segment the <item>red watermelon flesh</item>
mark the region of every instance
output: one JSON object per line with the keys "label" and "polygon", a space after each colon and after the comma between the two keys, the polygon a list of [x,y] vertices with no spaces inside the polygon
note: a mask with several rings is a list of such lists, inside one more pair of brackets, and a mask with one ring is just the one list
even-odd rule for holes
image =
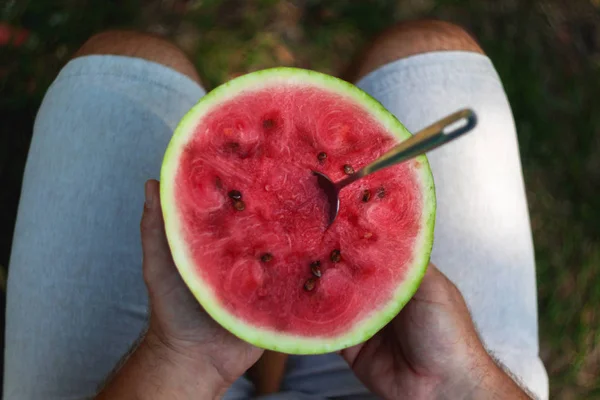
{"label": "red watermelon flesh", "polygon": [[392,147],[398,141],[365,108],[340,94],[315,86],[285,85],[248,91],[223,102],[206,114],[193,129],[192,137],[181,152],[175,179],[174,201],[181,221],[183,241],[187,242],[197,274],[212,289],[220,306],[248,325],[302,337],[334,337],[348,331],[353,326],[387,304],[413,261],[418,234],[423,227],[423,195],[418,176],[423,161],[415,160],[383,170],[356,182],[342,191],[340,212],[333,225],[327,228],[327,201],[311,171],[323,172],[335,181],[364,166]]}

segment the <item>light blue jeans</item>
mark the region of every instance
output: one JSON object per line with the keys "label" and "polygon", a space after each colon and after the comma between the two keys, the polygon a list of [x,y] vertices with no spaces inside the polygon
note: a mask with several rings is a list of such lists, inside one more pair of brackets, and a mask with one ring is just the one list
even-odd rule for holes
{"label": "light blue jeans", "polygon": [[[99,385],[139,335],[147,318],[147,296],[141,273],[141,252],[138,227],[143,203],[143,182],[158,177],[163,152],[178,121],[206,92],[194,82],[171,69],[139,59],[115,56],[88,56],[70,61],[49,89],[38,113],[25,174],[11,258],[8,286],[4,394],[5,400],[80,399],[93,397]],[[429,155],[437,187],[438,205],[433,261],[456,283],[464,295],[486,347],[542,399],[548,396],[548,378],[539,357],[534,256],[514,122],[502,85],[488,57],[464,52],[435,52],[411,57],[385,65],[359,81],[357,85],[378,99],[413,132],[462,107],[474,107],[480,122],[475,132]],[[366,398],[369,394],[337,355],[291,357],[281,393],[273,398],[314,399],[327,397]],[[248,398],[253,392],[249,382],[241,378],[228,393],[229,398]]]}

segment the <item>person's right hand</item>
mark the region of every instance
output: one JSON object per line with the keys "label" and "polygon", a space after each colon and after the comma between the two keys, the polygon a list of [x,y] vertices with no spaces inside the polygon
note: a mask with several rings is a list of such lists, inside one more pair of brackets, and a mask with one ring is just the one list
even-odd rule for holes
{"label": "person's right hand", "polygon": [[360,380],[374,393],[388,399],[408,398],[413,399],[446,398],[452,399],[473,398],[496,398],[525,399],[529,398],[510,377],[499,368],[485,350],[477,334],[464,299],[455,285],[434,266],[430,265],[419,289],[413,298],[398,315],[381,331],[365,343],[343,350],[342,354]]}

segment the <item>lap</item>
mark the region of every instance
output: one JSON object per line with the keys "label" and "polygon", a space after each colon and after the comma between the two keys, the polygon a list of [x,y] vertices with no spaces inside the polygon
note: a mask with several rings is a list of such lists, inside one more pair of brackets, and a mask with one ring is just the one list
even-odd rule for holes
{"label": "lap", "polygon": [[[176,123],[205,92],[195,82],[168,68],[139,59],[110,56],[91,56],[72,60],[49,89],[38,115],[25,175],[11,258],[8,288],[4,394],[6,398],[77,398],[93,396],[97,386],[129,348],[145,325],[147,302],[142,276],[138,226],[143,200],[143,181],[158,176],[162,156]],[[439,200],[433,260],[458,285],[466,298],[482,336],[488,347],[534,390],[542,395],[547,389],[547,378],[538,357],[535,267],[515,130],[506,96],[490,61],[483,55],[451,52],[414,56],[385,65],[362,79],[358,85],[378,99],[413,132],[461,107],[470,106],[479,114],[480,124],[475,132],[430,155]],[[307,396],[361,396],[367,393],[337,354],[312,357],[291,357],[280,398],[292,398],[300,392]],[[243,397],[246,387],[240,386],[240,393],[230,392],[231,397]]]}

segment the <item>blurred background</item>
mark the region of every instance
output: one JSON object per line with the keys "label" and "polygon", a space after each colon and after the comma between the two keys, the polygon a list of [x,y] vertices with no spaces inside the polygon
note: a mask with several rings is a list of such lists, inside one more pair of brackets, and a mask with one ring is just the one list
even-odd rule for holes
{"label": "blurred background", "polygon": [[189,54],[209,89],[238,75],[253,70],[282,65],[304,67],[336,75],[342,73],[364,43],[376,33],[398,21],[426,17],[439,18],[461,24],[474,34],[497,68],[510,99],[517,124],[536,251],[539,299],[541,354],[550,376],[552,398],[567,399],[600,398],[600,0],[300,0],[1,0],[0,35],[0,286],[4,287],[21,180],[35,115],[48,85],[81,44],[93,33],[112,27],[131,28],[157,33],[173,40]]}

